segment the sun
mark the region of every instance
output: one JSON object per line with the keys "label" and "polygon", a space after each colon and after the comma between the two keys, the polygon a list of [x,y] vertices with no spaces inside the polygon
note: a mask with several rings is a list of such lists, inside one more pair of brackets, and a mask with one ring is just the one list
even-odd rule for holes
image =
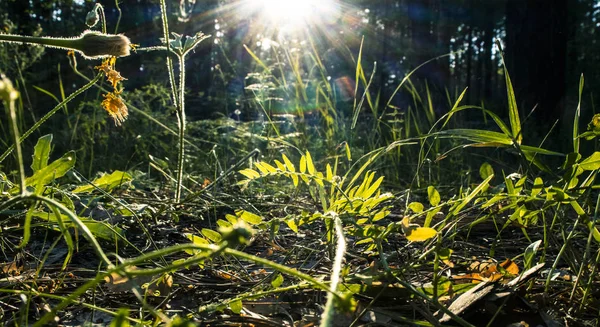
{"label": "sun", "polygon": [[317,24],[322,21],[328,16],[330,16],[335,9],[335,0],[249,0],[249,4],[259,15],[261,20],[268,24],[272,24],[282,28],[291,29],[298,29],[313,24]]}

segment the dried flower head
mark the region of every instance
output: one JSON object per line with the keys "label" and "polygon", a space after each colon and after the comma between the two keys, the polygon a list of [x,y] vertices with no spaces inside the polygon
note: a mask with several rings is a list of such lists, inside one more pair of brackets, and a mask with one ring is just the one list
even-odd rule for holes
{"label": "dried flower head", "polygon": [[127,79],[123,77],[122,77],[119,72],[114,69],[115,61],[116,63],[116,59],[117,58],[113,57],[108,59],[103,60],[103,62],[101,66],[96,66],[95,69],[97,69],[101,71],[106,75],[107,79],[112,85],[115,90],[117,90],[117,84],[122,81]]}
{"label": "dried flower head", "polygon": [[0,101],[7,101],[5,102],[13,101],[17,99],[19,95],[18,91],[15,90],[12,83],[4,74],[0,74]]}
{"label": "dried flower head", "polygon": [[115,121],[115,125],[119,126],[123,122],[125,121],[128,115],[128,110],[122,99],[117,92],[112,92],[103,95],[105,99],[102,101],[102,105],[108,113]]}
{"label": "dried flower head", "polygon": [[79,46],[74,48],[81,51],[86,59],[90,59],[112,57],[121,57],[130,55],[130,40],[126,36],[119,34],[105,34],[93,31],[86,31],[76,40]]}

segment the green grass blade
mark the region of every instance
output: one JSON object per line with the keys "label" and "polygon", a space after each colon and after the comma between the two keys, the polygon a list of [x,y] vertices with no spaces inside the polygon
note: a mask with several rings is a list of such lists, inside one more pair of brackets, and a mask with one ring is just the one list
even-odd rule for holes
{"label": "green grass blade", "polygon": [[520,121],[518,108],[514,91],[512,83],[506,65],[503,53],[502,47],[499,41],[497,39],[497,44],[501,58],[504,71],[507,90],[507,94],[509,111],[509,119],[512,133],[511,135],[514,140],[519,144],[521,144],[522,140],[521,125]]}
{"label": "green grass blade", "polygon": [[577,107],[574,118],[573,125],[573,149],[575,153],[579,153],[580,140],[578,136],[579,136],[579,123],[581,107],[582,95],[583,90],[584,86],[584,76],[585,75],[581,74],[579,85],[579,93],[578,91],[579,98]]}

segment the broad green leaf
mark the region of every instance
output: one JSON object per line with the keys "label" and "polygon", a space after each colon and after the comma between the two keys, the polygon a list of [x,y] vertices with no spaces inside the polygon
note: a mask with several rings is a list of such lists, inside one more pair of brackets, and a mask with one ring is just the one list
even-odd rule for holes
{"label": "broad green leaf", "polygon": [[[95,237],[111,241],[113,241],[117,235],[123,236],[124,232],[121,228],[114,226],[104,222],[94,220],[89,218],[79,217],[79,218]],[[51,222],[58,223],[58,221],[54,213],[49,213],[42,211],[33,211],[32,214],[35,217]],[[76,227],[76,226],[67,215],[61,214],[61,218],[67,228],[72,228]]]}
{"label": "broad green leaf", "polygon": [[587,158],[580,162],[579,167],[580,167],[585,170],[596,170],[600,169],[600,152],[594,152],[591,156]]}
{"label": "broad green leaf", "polygon": [[51,143],[53,138],[52,134],[48,134],[39,138],[36,145],[35,144],[34,150],[33,159],[31,167],[34,173],[42,169],[47,166],[49,158],[51,147]]}
{"label": "broad green leaf", "polygon": [[417,227],[415,228],[411,228],[409,232],[406,236],[407,239],[412,242],[421,242],[426,241],[436,236],[437,235],[437,231],[435,229],[427,227]]}
{"label": "broad green leaf", "polygon": [[283,274],[277,273],[275,277],[272,279],[271,284],[274,287],[272,288],[277,288],[281,286],[284,280],[284,279],[282,275]]}
{"label": "broad green leaf", "polygon": [[480,166],[479,171],[480,177],[485,180],[487,178],[491,175],[495,174],[493,168],[489,163],[485,162]]}
{"label": "broad green leaf", "polygon": [[75,165],[75,151],[70,151],[60,158],[34,173],[33,176],[27,178],[25,182],[27,186],[31,186],[35,188],[37,194],[41,194],[43,191],[43,186],[47,185],[54,180],[63,176]]}
{"label": "broad green leaf", "polygon": [[378,212],[377,212],[373,218],[372,221],[375,222],[380,220],[388,216],[391,212],[390,210],[382,210]]}
{"label": "broad green leaf", "polygon": [[424,207],[422,203],[418,202],[413,202],[409,204],[408,207],[410,209],[414,212],[417,213],[421,213],[424,209]]}
{"label": "broad green leaf", "polygon": [[229,307],[232,312],[236,314],[240,314],[243,308],[243,304],[242,301],[238,299],[229,303]]}
{"label": "broad green leaf", "polygon": [[441,200],[439,192],[437,191],[435,187],[431,186],[428,186],[427,190],[428,194],[428,198],[431,205],[433,206],[437,206]]}
{"label": "broad green leaf", "polygon": [[306,164],[308,172],[311,175],[315,175],[315,169],[313,161],[311,155],[309,151],[306,151]]}
{"label": "broad green leaf", "polygon": [[236,211],[237,218],[238,217],[243,220],[252,225],[256,225],[260,224],[263,220],[263,218],[257,215],[247,211],[243,210],[240,210]]}
{"label": "broad green leaf", "polygon": [[220,233],[217,232],[213,230],[205,228],[204,227],[201,231],[202,235],[204,236],[211,241],[215,243],[216,243],[220,242],[222,238]]}
{"label": "broad green leaf", "polygon": [[119,171],[115,171],[110,174],[106,174],[92,181],[92,185],[84,185],[78,187],[71,192],[76,193],[85,193],[93,191],[96,187],[102,189],[107,192],[109,192],[113,189],[119,186],[132,180],[133,178],[130,174],[125,172]]}

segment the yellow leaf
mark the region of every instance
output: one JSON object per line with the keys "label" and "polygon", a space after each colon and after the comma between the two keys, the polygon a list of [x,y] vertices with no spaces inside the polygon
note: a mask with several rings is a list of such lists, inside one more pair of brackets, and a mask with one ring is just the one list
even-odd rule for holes
{"label": "yellow leaf", "polygon": [[262,162],[255,162],[255,167],[260,171],[261,175],[267,175],[269,172],[266,167],[264,167]]}
{"label": "yellow leaf", "polygon": [[312,158],[309,152],[307,150],[306,152],[306,163],[308,172],[310,175],[314,175],[315,173],[315,169]]}
{"label": "yellow leaf", "polygon": [[290,172],[294,172],[296,171],[294,165],[292,163],[285,154],[282,154],[282,157],[287,168]]}
{"label": "yellow leaf", "polygon": [[430,239],[436,236],[437,235],[437,231],[435,229],[427,227],[417,227],[415,228],[410,228],[410,230],[406,237],[409,241],[416,242],[422,242]]}
{"label": "yellow leaf", "polygon": [[306,156],[303,155],[300,160],[299,167],[301,173],[305,173],[306,171],[307,161]]}
{"label": "yellow leaf", "polygon": [[326,181],[332,182],[331,181],[333,177],[333,173],[331,165],[328,163],[326,167]]}
{"label": "yellow leaf", "polygon": [[284,172],[287,170],[285,165],[278,160],[274,160],[275,163],[280,170]]}
{"label": "yellow leaf", "polygon": [[256,171],[252,169],[248,168],[240,171],[238,172],[243,175],[249,179],[255,179],[261,177],[261,175]]}

